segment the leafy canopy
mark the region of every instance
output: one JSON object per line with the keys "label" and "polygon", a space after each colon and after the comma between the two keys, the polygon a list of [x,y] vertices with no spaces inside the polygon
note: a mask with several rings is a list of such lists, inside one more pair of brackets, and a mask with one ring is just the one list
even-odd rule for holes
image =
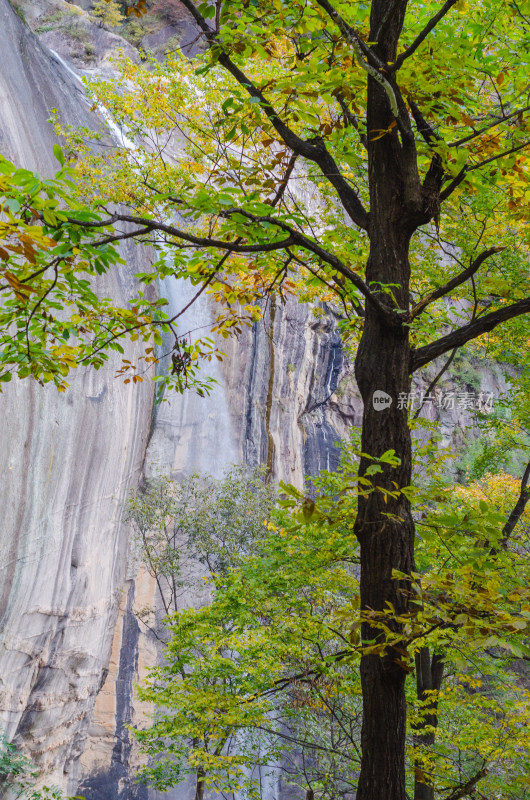
{"label": "leafy canopy", "polygon": [[[20,235],[39,237],[40,262],[50,248],[48,266],[25,263],[7,271],[5,291],[25,286],[1,330],[18,325],[18,335],[6,334],[6,361],[21,376],[28,374],[63,385],[61,374],[75,363],[99,363],[124,333],[145,337],[156,327],[172,336],[176,367],[170,385],[185,389],[200,357],[212,358],[214,347],[208,338],[190,345],[174,320],[164,319],[160,305],[140,294],[129,311],[91,296],[91,260],[116,262],[110,245],[125,235],[108,227],[125,222],[135,226],[129,235],[152,244],[161,255],[152,273],[138,276],[144,285],[169,276],[184,277],[219,302],[214,331],[226,336],[261,317],[259,299],[269,292],[294,293],[301,299],[334,299],[343,313],[343,332],[355,342],[363,322],[363,305],[394,305],[394,284],[368,286],[363,279],[369,244],[369,172],[367,144],[405,134],[404,117],[410,127],[419,174],[426,194],[436,173],[441,179],[441,208],[435,203],[411,243],[413,305],[407,316],[416,348],[415,369],[451,347],[450,339],[422,351],[443,325],[469,313],[480,322],[463,336],[464,341],[485,332],[487,347],[498,347],[497,324],[507,319],[514,353],[527,341],[527,323],[519,317],[528,310],[527,149],[529,143],[528,36],[524,4],[447,2],[441,10],[436,3],[408,4],[400,53],[395,63],[379,66],[379,76],[394,108],[398,89],[404,105],[386,130],[370,129],[365,113],[368,74],[374,77],[374,56],[367,41],[370,5],[363,3],[293,2],[269,1],[261,3],[233,2],[218,6],[183,4],[200,27],[207,50],[191,62],[173,52],[163,64],[121,64],[122,80],[91,85],[92,96],[106,105],[115,121],[133,138],[136,146],[97,158],[82,144],[85,133],[65,130],[75,165],[76,186],[95,209],[123,202],[127,210],[91,217],[78,214],[38,233],[27,213],[39,190],[14,183],[5,198],[24,209]],[[70,224],[74,243],[97,247],[97,253],[87,251],[88,277],[76,276],[74,294],[83,302],[79,321],[73,313],[67,342],[57,324],[44,320],[55,292],[55,312],[70,306],[65,282],[55,276],[77,274],[52,260],[66,251]],[[140,365],[124,361],[128,380]],[[90,245],[88,233],[95,235],[99,225],[103,239]],[[4,231],[22,246],[14,227]],[[55,186],[62,203],[74,202]],[[48,196],[47,214],[58,211]],[[140,3],[126,10],[141,15]],[[50,241],[65,250],[57,254]]]}
{"label": "leafy canopy", "polygon": [[[467,487],[456,488],[439,474],[422,494],[415,490],[417,509],[422,509],[418,548],[418,571],[411,610],[402,621],[404,632],[394,633],[395,610],[378,613],[359,609],[358,550],[352,522],[359,492],[381,491],[370,479],[357,477],[358,450],[353,444],[344,449],[340,471],[322,474],[315,484],[319,495],[312,500],[288,487],[279,508],[272,511],[261,538],[248,537],[253,546],[235,554],[212,578],[213,597],[198,608],[182,608],[165,619],[167,643],[164,661],[139,689],[139,697],[157,706],[151,727],[135,732],[145,753],[154,757],[142,776],[159,789],[166,789],[200,770],[207,789],[260,798],[261,787],[280,768],[288,782],[325,799],[355,790],[359,766],[361,706],[359,663],[362,652],[379,653],[397,639],[403,646],[403,666],[410,674],[407,691],[409,719],[408,757],[410,786],[421,771],[432,776],[438,797],[446,797],[480,772],[480,790],[485,796],[528,797],[530,695],[525,681],[520,679],[521,659],[529,657],[528,550],[528,512],[505,546],[501,546],[504,524],[518,493],[518,481],[504,474],[488,477]],[[443,657],[445,677],[440,688],[419,696],[413,679],[416,657],[427,648]],[[359,634],[364,618],[387,633],[384,643],[363,642]],[[427,744],[417,734],[432,725],[433,706],[438,717],[436,740]],[[372,477],[396,457],[390,453],[373,462]],[[157,529],[157,514],[142,516],[146,528],[150,518]]]}
{"label": "leafy canopy", "polygon": [[[366,119],[367,77],[371,61],[366,52],[370,3],[341,3],[315,2],[232,2],[220,6],[218,16],[208,3],[188,12],[200,22],[207,51],[190,61],[174,51],[161,63],[133,64],[125,59],[120,62],[121,80],[93,82],[88,89],[136,143],[135,149],[93,157],[76,132],[60,127],[78,160],[76,168],[86,198],[98,203],[117,199],[130,209],[123,217],[138,225],[138,236],[156,232],[166,251],[156,270],[161,276],[192,274],[220,304],[215,331],[225,336],[260,317],[259,298],[268,292],[293,293],[302,300],[318,298],[338,303],[345,335],[357,342],[366,303],[379,305],[378,290],[393,304],[395,285],[366,285],[364,276],[369,247],[369,142],[399,135],[395,119],[386,130],[370,130]],[[446,324],[484,318],[466,338],[484,334],[480,342],[492,350],[505,340],[493,329],[506,318],[513,353],[520,353],[528,338],[526,314],[530,290],[528,270],[528,149],[529,142],[528,35],[523,6],[503,1],[471,4],[461,1],[446,4],[437,25],[424,34],[440,8],[437,3],[408,4],[399,60],[383,68],[397,84],[405,105],[399,113],[410,122],[420,180],[427,195],[435,172],[441,175],[441,208],[433,193],[431,210],[411,241],[411,310],[406,314],[414,346],[421,350]],[[440,353],[418,353],[415,369]],[[450,350],[450,341],[437,349]]]}
{"label": "leafy canopy", "polygon": [[[73,171],[66,166],[63,151],[57,144],[53,150],[61,166],[54,179],[47,180],[0,157],[0,297],[0,382],[9,382],[15,374],[19,378],[31,377],[42,384],[53,382],[60,392],[68,388],[67,375],[78,366],[101,367],[114,351],[124,354],[123,339],[145,343],[145,352],[136,365],[125,359],[118,374],[124,375],[126,383],[144,380],[137,372],[150,372],[150,364],[159,363],[153,345],[163,346],[163,334],[171,331],[171,320],[164,309],[168,302],[145,289],[155,276],[151,274],[139,275],[136,289],[127,304],[121,305],[101,292],[103,276],[108,275],[106,287],[117,294],[120,286],[120,268],[125,263],[114,243],[129,236],[122,231],[117,232],[112,219],[80,201]],[[162,384],[178,391],[194,387],[200,394],[209,390],[209,380],[196,376],[199,358],[211,359],[215,349],[210,338],[194,343],[182,336],[173,350],[173,371],[156,377]]]}

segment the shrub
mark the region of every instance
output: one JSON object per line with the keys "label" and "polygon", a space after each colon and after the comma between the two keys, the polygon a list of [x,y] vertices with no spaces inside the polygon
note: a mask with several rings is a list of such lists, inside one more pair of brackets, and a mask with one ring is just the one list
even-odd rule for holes
{"label": "shrub", "polygon": [[121,25],[126,20],[122,14],[120,4],[114,0],[99,0],[92,6],[92,15],[99,19],[100,25],[104,27],[116,27]]}
{"label": "shrub", "polygon": [[182,22],[183,18],[183,11],[179,0],[157,0],[153,7],[153,12],[166,22],[172,25],[176,25]]}

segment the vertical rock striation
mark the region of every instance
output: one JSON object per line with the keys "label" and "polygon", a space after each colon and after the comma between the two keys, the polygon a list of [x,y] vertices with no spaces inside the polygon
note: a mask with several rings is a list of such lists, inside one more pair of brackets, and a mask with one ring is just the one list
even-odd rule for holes
{"label": "vertical rock striation", "polygon": [[[262,322],[247,331],[237,340],[221,343],[228,356],[221,365],[208,366],[208,371],[218,382],[210,396],[203,398],[191,393],[173,398],[157,408],[145,462],[146,476],[162,472],[178,479],[179,475],[201,470],[218,477],[229,464],[242,460],[249,464],[268,463],[272,477],[303,485],[305,475],[336,466],[338,453],[336,443],[343,434],[345,411],[334,392],[344,369],[342,351],[334,317],[329,313],[317,320],[309,307],[292,301],[275,307],[273,300]],[[98,699],[90,728],[88,745],[82,757],[82,779],[77,790],[88,800],[157,800],[160,795],[135,783],[134,773],[139,760],[122,720],[130,724],[145,724],[144,710],[137,707],[132,685],[160,655],[154,641],[144,629],[139,629],[133,608],[156,607],[155,587],[142,570],[122,609],[115,636],[115,653],[106,683]],[[181,330],[201,330],[212,321],[212,310],[207,301],[200,300],[181,320]],[[170,303],[169,311],[175,311],[186,302],[189,289],[180,282],[165,283],[163,290]],[[163,796],[170,800],[187,800],[186,787],[180,786]],[[114,731],[109,730],[112,718]]]}
{"label": "vertical rock striation", "polygon": [[[268,307],[264,321],[228,345],[229,357],[214,373],[218,383],[209,399],[187,394],[159,407],[148,449],[147,438],[151,418],[152,390],[147,384],[129,388],[114,380],[115,362],[98,372],[77,375],[67,395],[15,380],[0,397],[2,440],[0,460],[3,517],[0,533],[0,717],[4,732],[33,758],[47,778],[69,792],[79,788],[89,798],[142,798],[146,793],[134,784],[133,767],[134,756],[127,725],[142,716],[134,701],[133,683],[146,665],[156,659],[156,649],[138,627],[133,608],[153,601],[153,587],[144,573],[136,579],[134,564],[127,567],[128,531],[120,519],[128,488],[136,483],[144,461],[147,475],[160,471],[177,475],[199,469],[218,476],[230,462],[268,463],[272,476],[303,484],[303,475],[334,464],[338,431],[329,401],[335,388],[343,357],[332,316],[317,321],[306,306],[291,303]],[[52,107],[70,124],[92,124],[81,88],[27,30],[6,0],[0,0],[0,43],[4,55],[0,83],[0,151],[18,163],[50,175],[54,171],[53,134],[47,120]],[[108,278],[101,289],[121,300],[129,294],[140,253],[132,246],[127,249],[128,267]],[[182,328],[197,329],[211,320],[211,309],[205,304],[191,308]],[[188,287],[175,283],[162,287],[174,307],[182,306]]]}
{"label": "vertical rock striation", "polygon": [[[137,482],[142,466],[151,416],[152,388],[146,383],[131,389],[113,378],[119,359],[114,359],[100,372],[78,372],[65,395],[59,395],[53,387],[42,388],[28,380],[11,382],[0,396],[0,506],[3,512],[0,533],[0,721],[7,737],[19,744],[53,782],[68,791],[77,788],[76,766],[96,696],[104,682],[125,574],[128,533],[120,518],[127,490]],[[52,151],[53,131],[47,120],[51,108],[57,108],[67,123],[91,125],[91,118],[80,88],[40,45],[5,0],[0,0],[0,49],[3,57],[0,78],[0,151],[19,165],[51,175],[55,168]],[[127,266],[101,281],[100,289],[123,303],[132,289],[134,274],[142,268],[139,249],[127,248]],[[135,357],[135,348],[130,347],[129,358]]]}

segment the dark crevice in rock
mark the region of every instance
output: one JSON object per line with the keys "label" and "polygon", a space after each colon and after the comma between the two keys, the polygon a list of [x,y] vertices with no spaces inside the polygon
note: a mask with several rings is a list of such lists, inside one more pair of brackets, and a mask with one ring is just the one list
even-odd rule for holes
{"label": "dark crevice in rock", "polygon": [[132,581],[128,591],[126,607],[123,618],[122,637],[118,674],[116,682],[116,718],[115,741],[109,770],[92,774],[83,781],[78,788],[78,793],[88,800],[147,800],[149,789],[135,780],[134,771],[131,767],[132,737],[129,727],[133,721],[133,703],[134,683],[137,678],[138,668],[138,651],[140,632],[138,622],[133,610],[135,586]]}
{"label": "dark crevice in rock", "polygon": [[267,479],[271,481],[273,474],[276,450],[274,440],[271,429],[271,415],[273,399],[274,382],[275,374],[274,330],[276,315],[276,301],[273,295],[270,301],[270,319],[268,336],[269,366],[269,377],[267,391],[267,395],[265,417],[265,426],[267,438]]}

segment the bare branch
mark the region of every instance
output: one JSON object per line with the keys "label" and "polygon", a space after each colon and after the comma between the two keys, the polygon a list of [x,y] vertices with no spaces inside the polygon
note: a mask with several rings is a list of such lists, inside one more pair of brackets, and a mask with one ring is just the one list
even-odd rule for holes
{"label": "bare branch", "polygon": [[451,364],[457,352],[458,348],[455,348],[451,353],[449,357],[445,363],[439,371],[435,376],[427,388],[424,398],[420,406],[414,415],[413,419],[417,419],[419,416],[426,402],[426,400],[431,394],[431,393],[438,383],[441,378],[445,373]]}
{"label": "bare branch", "polygon": [[484,767],[468,781],[458,787],[443,800],[460,800],[465,797],[470,795],[470,794],[482,778],[486,776],[488,772],[488,768]]}
{"label": "bare branch", "polygon": [[479,255],[467,269],[460,273],[445,284],[432,292],[412,308],[409,317],[410,321],[414,319],[430,304],[436,300],[444,296],[472,277],[478,270],[484,261],[492,255],[499,252],[503,251],[505,247],[492,247]]}
{"label": "bare branch", "polygon": [[446,0],[443,6],[437,14],[431,19],[409,47],[398,56],[395,62],[387,67],[389,72],[395,72],[400,69],[405,60],[411,56],[423,42],[438,23],[450,10],[456,4],[457,0]]}
{"label": "bare branch", "polygon": [[521,518],[525,510],[527,504],[530,500],[530,488],[528,484],[530,480],[530,461],[526,467],[521,482],[520,495],[503,529],[500,545],[503,550],[507,549],[508,542],[510,537]]}
{"label": "bare branch", "polygon": [[419,348],[412,353],[411,366],[411,373],[449,350],[463,346],[468,342],[495,328],[501,323],[525,314],[530,313],[530,298],[525,298],[515,303],[503,307],[484,316],[478,318],[466,325],[429,344]]}
{"label": "bare branch", "polygon": [[346,752],[334,749],[331,744],[328,748],[317,743],[293,737],[284,732],[265,727],[261,725],[256,725],[256,729],[275,736],[298,746],[313,750],[319,750],[328,753],[333,753],[345,758],[358,764],[358,759],[351,756]]}

